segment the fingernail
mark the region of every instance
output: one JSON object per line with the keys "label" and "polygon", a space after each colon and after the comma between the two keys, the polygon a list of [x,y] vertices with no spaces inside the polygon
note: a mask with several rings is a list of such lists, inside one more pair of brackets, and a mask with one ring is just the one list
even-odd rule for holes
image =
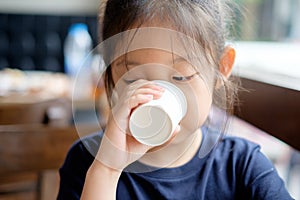
{"label": "fingernail", "polygon": [[153,95],[149,94],[145,95],[147,99],[153,99]]}
{"label": "fingernail", "polygon": [[165,91],[165,88],[160,86],[158,86],[158,89],[161,91]]}

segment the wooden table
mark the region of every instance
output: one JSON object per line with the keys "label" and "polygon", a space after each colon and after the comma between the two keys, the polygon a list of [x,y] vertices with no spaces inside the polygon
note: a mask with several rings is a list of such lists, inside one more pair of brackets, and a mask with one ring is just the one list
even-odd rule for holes
{"label": "wooden table", "polygon": [[236,45],[237,53],[237,59],[234,74],[240,77],[242,85],[247,91],[239,92],[240,106],[236,110],[235,114],[239,117],[281,140],[288,144],[294,148],[300,150],[300,44],[254,43],[240,43]]}
{"label": "wooden table", "polygon": [[48,124],[52,123],[65,124],[69,123],[71,116],[71,102],[66,98],[48,97],[44,97],[37,95],[27,95],[16,94],[4,97],[0,97],[0,125],[17,124]]}

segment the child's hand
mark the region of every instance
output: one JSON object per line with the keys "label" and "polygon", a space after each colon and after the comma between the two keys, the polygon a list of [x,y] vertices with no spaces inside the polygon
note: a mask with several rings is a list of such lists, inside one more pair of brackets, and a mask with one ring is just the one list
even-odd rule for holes
{"label": "child's hand", "polygon": [[119,99],[115,106],[113,107],[107,124],[105,133],[102,139],[100,148],[97,157],[98,160],[107,166],[113,169],[122,171],[126,166],[137,160],[145,154],[151,147],[142,144],[137,141],[130,135],[128,126],[129,122],[130,115],[133,110],[140,105],[148,102],[153,99],[157,99],[161,97],[164,91],[163,88],[151,82],[144,80],[138,80],[131,84],[126,87],[121,94]]}

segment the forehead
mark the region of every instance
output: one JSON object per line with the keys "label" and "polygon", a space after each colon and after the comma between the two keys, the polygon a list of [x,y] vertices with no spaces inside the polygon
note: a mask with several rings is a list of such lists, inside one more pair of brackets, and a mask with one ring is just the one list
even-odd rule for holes
{"label": "forehead", "polygon": [[166,70],[169,71],[174,71],[181,70],[185,69],[185,71],[194,71],[192,65],[187,64],[188,62],[183,58],[173,54],[173,53],[162,50],[154,49],[142,49],[140,50],[136,50],[128,53],[117,59],[112,66],[114,71],[122,74],[127,71],[131,71],[134,69],[135,72],[143,71],[144,72],[162,72]]}
{"label": "forehead", "polygon": [[179,57],[170,52],[164,50],[156,49],[152,49],[148,48],[150,49],[142,49],[129,52],[125,55],[120,58],[125,59],[128,65],[135,64],[137,64],[142,65],[140,64],[155,63],[160,63],[168,65],[170,65],[172,64],[175,57]]}
{"label": "forehead", "polygon": [[[179,32],[170,29],[154,27],[141,27],[143,28],[133,29],[124,32],[118,35],[116,40],[114,51],[114,55],[113,61],[114,59],[130,53],[131,52],[140,52],[141,54],[154,49],[157,50],[161,50],[161,52],[165,52],[164,56],[168,53],[173,54],[188,60],[189,54],[194,51],[190,48],[199,48],[199,45],[191,38]],[[136,51],[141,50],[143,51]]]}

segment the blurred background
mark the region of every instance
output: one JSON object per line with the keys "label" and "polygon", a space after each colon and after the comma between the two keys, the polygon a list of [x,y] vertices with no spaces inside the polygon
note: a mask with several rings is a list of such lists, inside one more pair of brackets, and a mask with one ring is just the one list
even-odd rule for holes
{"label": "blurred background", "polygon": [[240,6],[241,10],[237,12],[237,30],[238,40],[262,41],[290,41],[299,42],[300,34],[300,24],[299,20],[300,16],[299,9],[300,4],[299,0],[287,0],[283,1],[277,0],[235,0]]}
{"label": "blurred background", "polygon": [[[0,195],[0,199],[55,199],[58,188],[58,169],[61,165],[70,146],[78,137],[74,123],[78,124],[87,135],[100,127],[91,114],[96,111],[100,121],[100,126],[104,127],[107,114],[107,104],[102,82],[98,80],[102,65],[101,56],[95,51],[87,55],[98,43],[98,30],[97,13],[100,0],[0,0],[0,7]],[[241,101],[232,118],[228,134],[244,137],[261,145],[263,151],[273,162],[294,198],[300,198],[300,160],[298,150],[300,150],[300,52],[300,0],[235,0],[240,8],[235,11],[236,24],[233,31],[234,39],[229,43],[237,49],[237,57],[233,76],[239,77],[245,90],[239,94]],[[80,86],[80,92],[73,100],[71,94],[74,84],[74,75],[70,71],[70,59],[75,52],[88,57],[89,76],[85,77]],[[71,45],[76,41],[74,30],[78,31],[79,26],[87,36],[87,40],[75,48]]]}

